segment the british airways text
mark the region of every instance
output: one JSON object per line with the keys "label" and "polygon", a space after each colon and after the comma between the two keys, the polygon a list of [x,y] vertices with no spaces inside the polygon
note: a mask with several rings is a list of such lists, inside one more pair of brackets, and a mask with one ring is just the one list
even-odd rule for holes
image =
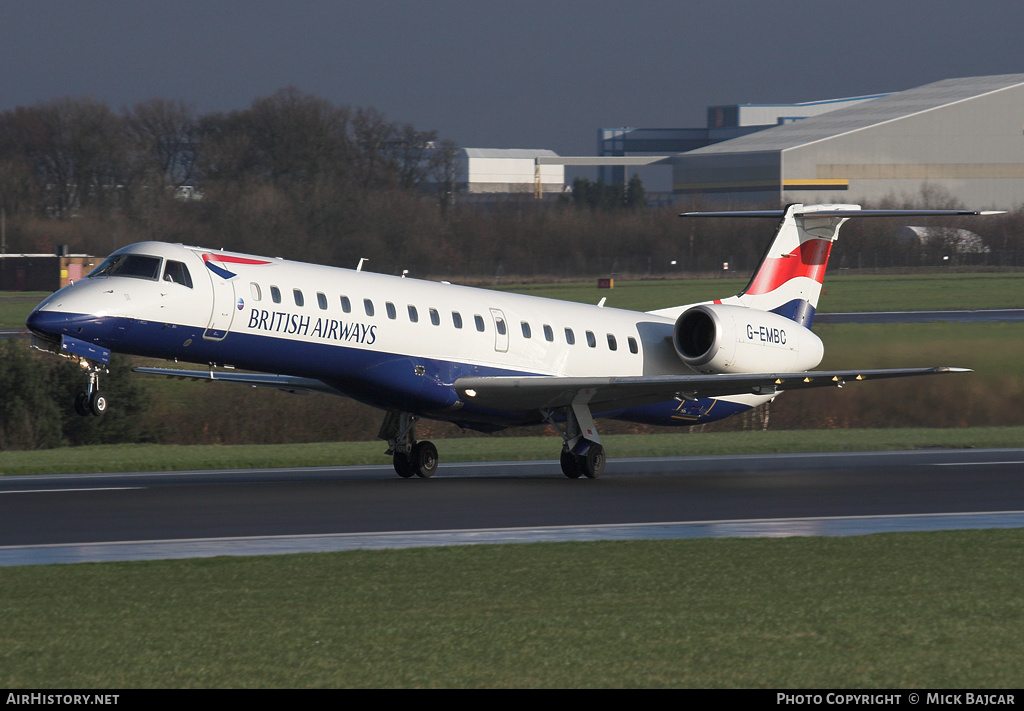
{"label": "british airways text", "polygon": [[355,341],[362,344],[373,344],[376,339],[376,325],[318,317],[315,322],[308,316],[283,312],[273,312],[253,308],[247,328],[289,334],[294,334],[340,341]]}

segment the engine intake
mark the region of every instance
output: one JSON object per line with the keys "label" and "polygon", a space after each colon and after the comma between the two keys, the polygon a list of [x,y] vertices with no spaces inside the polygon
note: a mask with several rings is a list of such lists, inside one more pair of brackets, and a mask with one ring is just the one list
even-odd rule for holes
{"label": "engine intake", "polygon": [[823,344],[813,332],[797,323],[777,314],[744,307],[706,304],[692,307],[678,317],[673,330],[673,344],[680,359],[688,366],[701,373],[797,372],[811,369],[819,364],[823,356]]}

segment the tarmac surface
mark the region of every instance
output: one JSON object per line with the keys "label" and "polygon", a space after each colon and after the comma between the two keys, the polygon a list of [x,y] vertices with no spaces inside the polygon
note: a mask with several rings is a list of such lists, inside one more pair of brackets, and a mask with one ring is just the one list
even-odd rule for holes
{"label": "tarmac surface", "polygon": [[562,476],[556,462],[515,462],[443,464],[434,479],[400,479],[387,466],[293,469],[0,477],[0,566],[95,561],[179,558],[489,543],[742,536],[857,535],[897,531],[1024,527],[1024,449],[994,449],[611,459],[601,480],[569,480]]}

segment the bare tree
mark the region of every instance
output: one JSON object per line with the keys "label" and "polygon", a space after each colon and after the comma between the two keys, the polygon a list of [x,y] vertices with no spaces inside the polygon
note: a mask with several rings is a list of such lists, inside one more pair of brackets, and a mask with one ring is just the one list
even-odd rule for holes
{"label": "bare tree", "polygon": [[445,139],[435,143],[428,162],[428,174],[436,195],[442,216],[445,216],[454,202],[457,187],[459,149],[455,142],[449,139]]}
{"label": "bare tree", "polygon": [[348,109],[334,107],[325,100],[301,92],[294,87],[288,87],[268,97],[255,100],[245,116],[244,128],[249,132],[257,166],[272,180],[308,184],[324,173],[347,161],[349,153],[347,130],[348,120]]}
{"label": "bare tree", "polygon": [[385,151],[385,147],[394,137],[394,126],[385,120],[384,116],[378,110],[361,108],[356,110],[353,120],[352,131],[356,150],[353,163],[356,181],[363,191],[388,186],[393,183],[394,167]]}
{"label": "bare tree", "polygon": [[182,101],[153,99],[138,104],[124,112],[122,118],[131,177],[136,184],[162,197],[170,190],[191,184],[195,177],[198,141],[198,119],[194,107]]}
{"label": "bare tree", "polygon": [[67,98],[39,104],[34,107],[17,109],[6,121],[6,144],[9,151],[13,143],[17,156],[29,166],[43,194],[47,212],[56,217],[69,217],[79,208],[92,205],[103,209],[116,204],[118,188],[124,173],[123,154],[118,148],[119,128],[117,119],[107,106],[89,98],[75,99]]}
{"label": "bare tree", "polygon": [[430,172],[429,157],[437,137],[437,131],[420,131],[408,124],[393,127],[393,137],[384,147],[385,151],[390,157],[396,169],[398,185],[401,189],[408,190],[418,188],[427,178]]}

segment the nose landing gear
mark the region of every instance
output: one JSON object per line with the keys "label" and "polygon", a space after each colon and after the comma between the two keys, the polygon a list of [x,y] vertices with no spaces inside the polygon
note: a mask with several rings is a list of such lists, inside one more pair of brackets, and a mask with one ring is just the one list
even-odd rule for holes
{"label": "nose landing gear", "polygon": [[31,346],[38,350],[50,352],[70,359],[88,373],[87,390],[78,392],[74,401],[74,410],[81,416],[93,415],[101,416],[106,412],[108,404],[107,398],[99,389],[99,374],[109,372],[107,366],[110,362],[110,350],[96,344],[83,341],[63,334],[59,340],[33,336]]}
{"label": "nose landing gear", "polygon": [[106,412],[108,404],[107,398],[99,389],[99,372],[107,372],[105,367],[92,363],[85,359],[80,359],[79,364],[88,371],[89,380],[86,391],[80,391],[76,396],[74,403],[75,412],[83,417],[91,414],[95,416],[101,416]]}

